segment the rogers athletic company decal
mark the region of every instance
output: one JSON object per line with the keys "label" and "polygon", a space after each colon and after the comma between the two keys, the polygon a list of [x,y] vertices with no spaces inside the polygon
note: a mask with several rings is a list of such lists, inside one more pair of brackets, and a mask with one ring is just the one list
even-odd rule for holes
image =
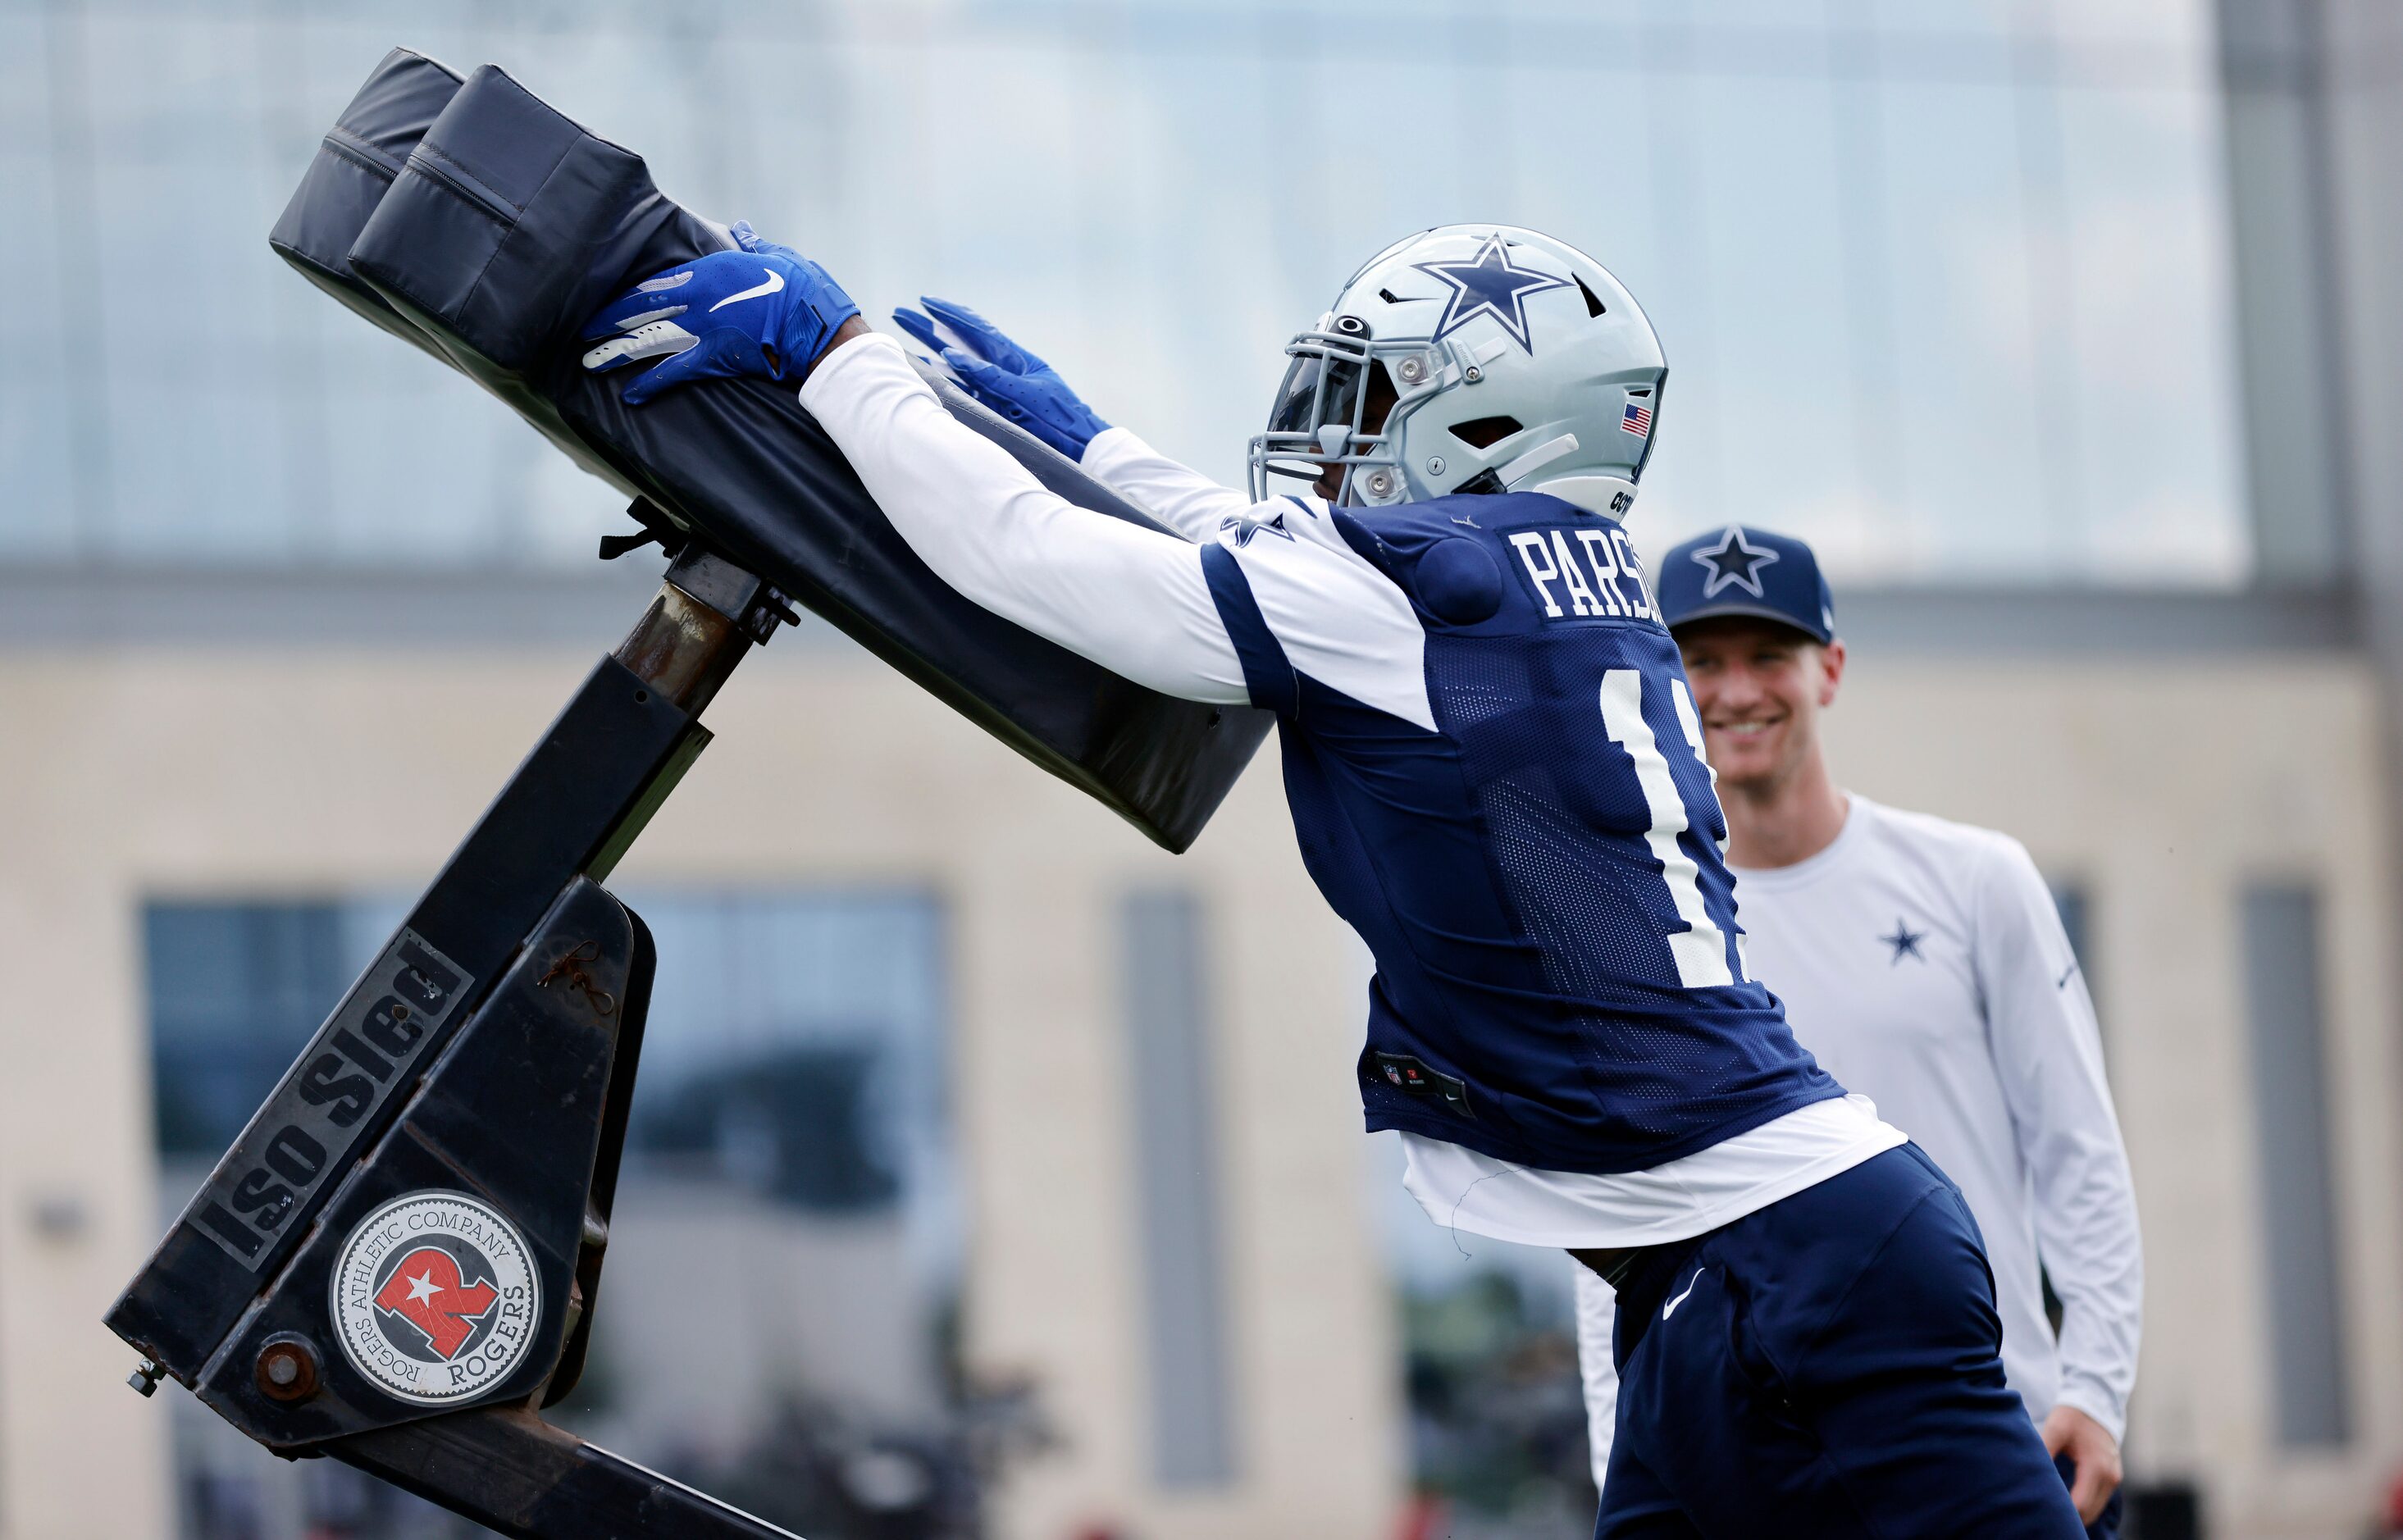
{"label": "rogers athletic company decal", "polygon": [[320,1186],[343,1167],[380,1108],[412,1079],[412,1068],[473,991],[474,978],[415,933],[404,926],[334,1011],[186,1211],[187,1220],[238,1261],[255,1270],[267,1263]]}
{"label": "rogers athletic company decal", "polygon": [[524,1361],[540,1318],[540,1285],[531,1251],[518,1228],[489,1204],[462,1192],[425,1189],[387,1202],[354,1228],[338,1254],[332,1280],[331,1316],[345,1355],[354,1367],[385,1393],[402,1401],[431,1405],[461,1402],[500,1384]]}

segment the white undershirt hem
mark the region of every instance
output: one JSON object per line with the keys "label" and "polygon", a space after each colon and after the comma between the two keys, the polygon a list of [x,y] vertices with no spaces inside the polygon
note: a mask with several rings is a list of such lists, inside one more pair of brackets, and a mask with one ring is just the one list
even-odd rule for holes
{"label": "white undershirt hem", "polygon": [[1651,1245],[1702,1235],[1844,1172],[1907,1141],[1905,1133],[1882,1120],[1868,1097],[1850,1094],[1812,1103],[1717,1145],[1646,1171],[1604,1175],[1567,1172],[1512,1164],[1451,1143],[1403,1131],[1404,1186],[1437,1224],[1491,1239],[1542,1247],[1586,1249]]}

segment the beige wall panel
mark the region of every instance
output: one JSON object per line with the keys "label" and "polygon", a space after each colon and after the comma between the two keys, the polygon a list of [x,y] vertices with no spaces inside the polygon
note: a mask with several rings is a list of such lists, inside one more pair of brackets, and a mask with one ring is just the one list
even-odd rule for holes
{"label": "beige wall panel", "polygon": [[[11,1540],[77,1540],[97,1534],[161,1535],[168,1512],[165,1418],[125,1385],[137,1357],[98,1322],[155,1242],[148,1070],[139,1022],[138,941],[114,886],[103,876],[36,859],[20,830],[0,829],[0,962],[11,983],[0,995],[0,1533]],[[0,802],[21,805],[0,786]]]}

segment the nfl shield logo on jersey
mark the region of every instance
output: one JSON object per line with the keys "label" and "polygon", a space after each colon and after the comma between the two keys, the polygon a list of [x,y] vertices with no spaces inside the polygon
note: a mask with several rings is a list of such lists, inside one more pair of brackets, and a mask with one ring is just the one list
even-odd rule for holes
{"label": "nfl shield logo on jersey", "polygon": [[491,1206],[463,1192],[421,1191],[387,1203],[356,1226],[337,1256],[331,1306],[337,1335],[351,1365],[380,1389],[400,1400],[424,1404],[457,1404],[502,1383],[525,1359],[539,1315],[539,1283],[530,1249],[516,1227]]}

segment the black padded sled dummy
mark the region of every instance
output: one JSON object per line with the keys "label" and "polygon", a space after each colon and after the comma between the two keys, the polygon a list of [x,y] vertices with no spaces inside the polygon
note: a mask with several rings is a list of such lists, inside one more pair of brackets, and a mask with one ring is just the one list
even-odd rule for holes
{"label": "black padded sled dummy", "polygon": [[[978,606],[947,587],[910,550],[789,385],[757,380],[701,382],[632,409],[619,400],[622,378],[589,376],[579,364],[581,323],[618,291],[649,273],[734,244],[725,229],[685,211],[657,189],[641,158],[586,132],[492,65],[465,77],[406,49],[387,55],[331,131],[270,240],[277,253],[352,309],[455,367],[500,396],[575,460],[820,615],[1043,768],[1088,791],[1172,851],[1189,845],[1265,735],[1268,713],[1182,701],[1135,685]],[[946,405],[1072,503],[1134,522],[1154,522],[1034,438],[937,381]]]}

